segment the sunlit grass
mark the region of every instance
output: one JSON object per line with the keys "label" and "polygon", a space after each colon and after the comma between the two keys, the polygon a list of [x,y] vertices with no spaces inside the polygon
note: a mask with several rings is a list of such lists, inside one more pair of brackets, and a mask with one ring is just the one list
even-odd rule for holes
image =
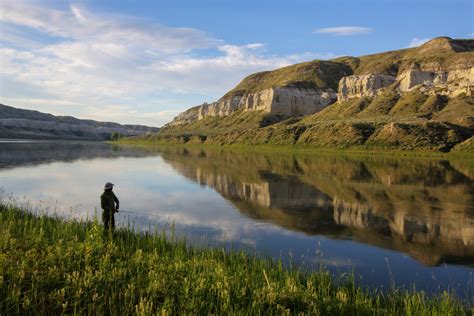
{"label": "sunlit grass", "polygon": [[45,216],[36,216],[10,205],[0,205],[1,244],[0,263],[0,315],[41,313],[116,314],[264,314],[361,314],[456,315],[469,314],[467,308],[454,296],[445,292],[434,298],[429,298],[422,292],[412,292],[396,290],[391,294],[367,291],[355,285],[352,277],[344,277],[335,281],[325,269],[307,274],[295,268],[285,268],[281,262],[262,259],[241,252],[218,249],[205,250],[189,247],[185,242],[165,236],[164,232],[157,231],[153,234],[138,233],[127,229],[120,229],[112,235],[104,232],[102,226],[96,221],[83,222],[62,220]]}

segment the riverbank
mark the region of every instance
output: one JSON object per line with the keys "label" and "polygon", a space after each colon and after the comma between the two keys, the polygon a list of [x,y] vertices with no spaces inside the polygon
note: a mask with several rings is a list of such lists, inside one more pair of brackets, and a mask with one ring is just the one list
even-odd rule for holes
{"label": "riverbank", "polygon": [[423,292],[395,290],[392,294],[385,294],[375,291],[369,292],[355,285],[349,276],[340,276],[340,280],[333,280],[329,274],[323,270],[308,274],[298,270],[284,268],[281,263],[256,257],[240,252],[226,252],[221,249],[197,249],[187,246],[184,241],[174,240],[163,233],[152,235],[139,234],[126,229],[119,229],[113,237],[104,233],[101,226],[96,222],[65,221],[60,219],[34,215],[9,205],[0,205],[0,224],[2,228],[0,266],[2,270],[0,314],[58,313],[167,314],[292,314],[301,312],[307,314],[405,314],[458,315],[470,313],[459,299],[448,293],[440,293],[438,297],[428,298]]}
{"label": "riverbank", "polygon": [[323,154],[357,156],[405,157],[411,157],[416,158],[420,157],[449,159],[466,158],[474,158],[474,151],[463,151],[445,152],[425,150],[402,150],[382,148],[372,148],[361,146],[354,146],[345,148],[337,147],[327,147],[304,145],[276,145],[262,144],[258,145],[236,144],[227,144],[185,143],[158,141],[151,137],[133,138],[124,138],[114,142],[108,142],[112,144],[130,146],[149,149],[170,147],[177,148],[209,149],[216,150],[230,150],[238,152],[274,153],[283,154],[297,154],[318,155]]}

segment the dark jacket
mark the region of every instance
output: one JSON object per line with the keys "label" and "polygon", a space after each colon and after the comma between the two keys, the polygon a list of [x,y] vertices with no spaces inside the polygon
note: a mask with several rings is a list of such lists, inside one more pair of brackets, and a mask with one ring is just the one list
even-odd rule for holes
{"label": "dark jacket", "polygon": [[101,208],[108,211],[119,208],[119,201],[117,197],[115,195],[112,190],[104,190],[104,193],[100,196],[101,202]]}

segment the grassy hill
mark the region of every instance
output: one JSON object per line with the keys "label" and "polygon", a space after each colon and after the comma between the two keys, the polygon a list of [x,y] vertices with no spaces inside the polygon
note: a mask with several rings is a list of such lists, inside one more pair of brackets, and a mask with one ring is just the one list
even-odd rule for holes
{"label": "grassy hill", "polygon": [[[242,109],[228,116],[222,117],[207,117],[190,123],[177,126],[167,126],[156,135],[135,138],[131,141],[152,142],[227,144],[260,144],[312,146],[337,148],[388,149],[421,149],[447,152],[457,146],[464,151],[471,151],[472,146],[469,140],[474,133],[474,97],[468,93],[449,96],[436,91],[429,93],[416,89],[402,93],[398,90],[396,82],[374,97],[353,98],[346,101],[333,103],[320,112],[303,117],[283,117],[257,111],[246,112]],[[432,69],[447,71],[474,67],[474,40],[457,40],[441,37],[417,47],[358,57],[342,57],[327,61],[311,61],[251,75],[245,78],[233,89],[224,95],[221,99],[252,93],[272,87],[291,86],[319,89],[331,89],[335,91],[341,78],[350,75],[379,74],[396,76],[408,69],[416,68],[421,70]]]}
{"label": "grassy hill", "polygon": [[246,77],[234,88],[224,95],[223,99],[239,94],[252,93],[273,87],[292,86],[316,88],[331,88],[336,91],[340,79],[344,76],[352,75],[377,74],[396,75],[415,65],[422,67],[435,65],[443,69],[452,69],[458,67],[460,64],[474,66],[474,61],[472,53],[474,45],[474,40],[455,40],[445,37],[439,37],[419,47],[386,52],[359,57],[341,57],[328,61],[316,60],[297,64],[270,71],[259,72]]}
{"label": "grassy hill", "polygon": [[245,78],[233,89],[222,97],[226,98],[236,94],[241,94],[252,93],[273,87],[289,86],[293,86],[309,88],[331,88],[336,91],[340,79],[344,76],[350,75],[354,72],[348,64],[334,61],[328,61],[316,60],[314,61],[302,63],[285,67],[275,70],[256,73]]}

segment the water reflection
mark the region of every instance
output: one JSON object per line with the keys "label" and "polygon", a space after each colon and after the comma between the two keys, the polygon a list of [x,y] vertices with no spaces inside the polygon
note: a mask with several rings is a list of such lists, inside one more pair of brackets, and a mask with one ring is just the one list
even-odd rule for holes
{"label": "water reflection", "polygon": [[32,143],[0,143],[0,186],[17,196],[24,196],[42,209],[75,210],[74,216],[85,217],[100,208],[98,199],[103,183],[111,181],[117,184],[116,190],[124,210],[141,214],[119,213],[117,221],[126,226],[129,221],[146,230],[150,222],[164,223],[174,222],[177,232],[185,234],[193,242],[207,244],[229,242],[233,246],[309,265],[323,263],[332,271],[356,271],[366,284],[389,287],[392,281],[399,285],[411,285],[416,281],[419,288],[434,291],[444,288],[455,288],[464,296],[473,294],[465,285],[473,282],[474,250],[473,163],[468,160],[413,159],[381,157],[367,157],[237,152],[220,149],[186,149],[169,147],[142,149],[87,142],[36,142]]}
{"label": "water reflection", "polygon": [[215,150],[168,149],[159,151],[164,160],[185,176],[203,185],[211,187],[233,203],[242,213],[254,218],[264,219],[283,227],[313,235],[324,234],[336,238],[350,238],[370,244],[407,253],[427,265],[438,265],[442,263],[472,264],[474,260],[474,216],[472,179],[445,160],[420,160],[379,158],[325,157],[238,153]]}
{"label": "water reflection", "polygon": [[150,152],[139,151],[128,148],[124,148],[99,142],[83,141],[40,141],[12,140],[8,141],[4,140],[0,142],[0,169],[12,168],[29,165],[35,165],[59,161],[66,162],[70,162],[87,159],[104,158],[131,157],[142,157],[149,156]]}

